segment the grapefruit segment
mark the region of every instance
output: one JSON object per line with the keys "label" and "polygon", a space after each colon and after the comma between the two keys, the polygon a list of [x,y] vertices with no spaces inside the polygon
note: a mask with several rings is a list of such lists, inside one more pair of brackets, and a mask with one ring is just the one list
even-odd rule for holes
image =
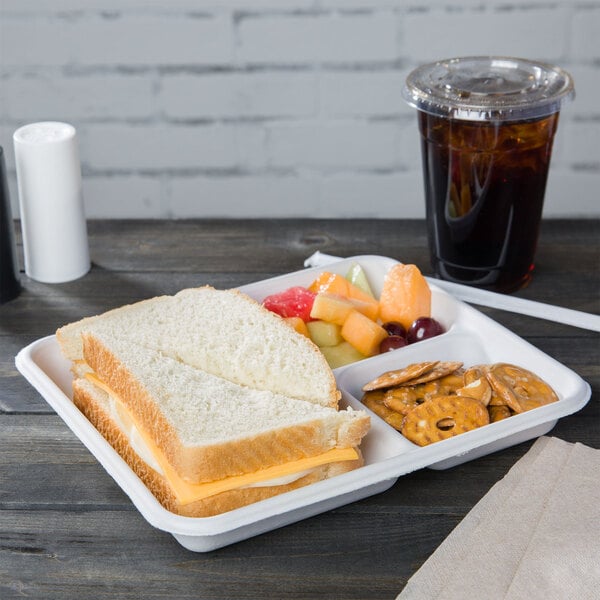
{"label": "grapefruit segment", "polygon": [[273,312],[285,318],[292,317],[298,317],[306,322],[310,320],[310,314],[314,300],[316,294],[300,286],[296,286],[287,289],[279,293],[276,293],[266,297],[263,301],[263,306]]}

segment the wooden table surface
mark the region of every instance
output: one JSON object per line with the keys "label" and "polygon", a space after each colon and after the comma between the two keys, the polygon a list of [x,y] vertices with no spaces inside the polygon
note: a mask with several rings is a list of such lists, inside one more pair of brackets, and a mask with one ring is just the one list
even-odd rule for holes
{"label": "wooden table surface", "polygon": [[[173,537],[150,526],[105,471],[14,366],[14,356],[24,345],[54,332],[61,324],[132,301],[193,286],[233,287],[302,268],[304,259],[316,250],[338,255],[382,254],[415,264],[430,274],[425,228],[423,221],[332,220],[218,221],[91,221],[88,226],[93,268],[89,274],[74,282],[52,286],[31,281],[22,273],[23,291],[19,298],[0,307],[0,598],[223,598],[347,599],[392,598],[481,497],[532,445],[529,441],[443,472],[426,469],[402,477],[386,492],[210,553],[193,553],[182,548]],[[600,314],[600,220],[543,222],[534,281],[519,296]],[[593,386],[592,399],[582,411],[560,420],[550,435],[600,448],[600,338],[597,333],[489,309],[480,309],[580,375]]]}

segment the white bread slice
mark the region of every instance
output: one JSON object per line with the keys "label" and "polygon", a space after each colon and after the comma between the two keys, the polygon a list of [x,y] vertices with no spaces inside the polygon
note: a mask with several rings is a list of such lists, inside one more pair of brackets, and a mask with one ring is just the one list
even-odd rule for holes
{"label": "white bread slice", "polygon": [[168,481],[159,470],[155,468],[132,439],[130,430],[114,416],[114,410],[111,406],[108,394],[85,379],[77,379],[74,383],[74,402],[87,418],[130,466],[150,491],[167,510],[180,515],[192,517],[206,517],[215,515],[241,507],[357,468],[362,465],[362,457],[354,461],[346,461],[324,465],[313,469],[307,474],[291,482],[280,485],[266,485],[258,487],[246,487],[223,492],[207,498],[184,504],[179,502]]}
{"label": "white bread slice", "polygon": [[81,375],[82,333],[87,332],[132,338],[138,345],[157,350],[181,362],[239,384],[260,390],[267,390],[325,406],[336,407],[339,397],[335,379],[323,355],[309,339],[298,333],[280,318],[243,293],[235,290],[217,290],[211,287],[185,289],[173,296],[160,296],[122,307],[63,326],[55,333],[65,356],[75,363],[75,375]]}
{"label": "white bread slice", "polygon": [[339,411],[265,390],[258,390],[238,385],[206,372],[186,365],[157,351],[137,344],[128,337],[96,332],[83,334],[83,354],[86,362],[102,381],[121,399],[143,428],[163,451],[169,462],[182,477],[192,482],[207,482],[234,475],[253,472],[275,465],[323,453],[333,448],[357,447],[369,428],[369,417],[363,412],[350,409]]}

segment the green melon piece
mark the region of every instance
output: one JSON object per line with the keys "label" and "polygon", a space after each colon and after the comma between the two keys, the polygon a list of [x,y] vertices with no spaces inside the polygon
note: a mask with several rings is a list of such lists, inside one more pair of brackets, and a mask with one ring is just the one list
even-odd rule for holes
{"label": "green melon piece", "polygon": [[331,368],[333,369],[367,358],[363,355],[350,344],[345,341],[335,346],[326,346],[320,348]]}
{"label": "green melon piece", "polygon": [[320,320],[307,322],[307,326],[310,337],[315,344],[320,347],[328,347],[335,346],[341,343],[343,340],[341,336],[341,326],[334,323]]}
{"label": "green melon piece", "polygon": [[361,265],[357,263],[353,263],[350,268],[346,275],[346,279],[354,285],[370,296],[376,298],[372,290],[365,272]]}

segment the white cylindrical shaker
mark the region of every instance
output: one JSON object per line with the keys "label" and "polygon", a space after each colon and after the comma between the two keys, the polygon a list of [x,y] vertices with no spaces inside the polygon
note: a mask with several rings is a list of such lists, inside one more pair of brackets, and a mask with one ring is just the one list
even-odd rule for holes
{"label": "white cylindrical shaker", "polygon": [[72,125],[58,122],[41,122],[27,125],[18,129],[13,135],[26,274],[32,279],[46,283],[57,283],[70,281],[85,275],[90,270],[90,258],[83,204],[81,170],[76,130]]}

